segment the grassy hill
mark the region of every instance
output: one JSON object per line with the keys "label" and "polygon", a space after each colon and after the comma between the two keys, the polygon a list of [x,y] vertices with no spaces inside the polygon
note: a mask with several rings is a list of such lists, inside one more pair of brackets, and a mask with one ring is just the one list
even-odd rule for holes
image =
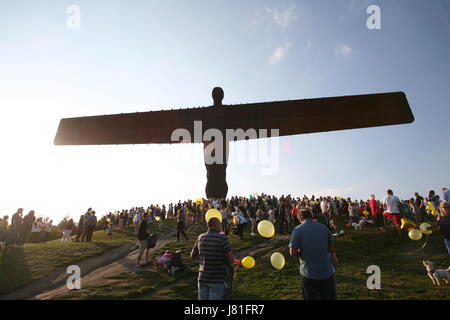
{"label": "grassy hill", "polygon": [[[81,260],[102,254],[109,250],[116,248],[128,242],[137,240],[132,226],[124,230],[118,230],[114,231],[112,241],[108,240],[105,231],[96,231],[93,235],[92,242],[88,243],[80,242],[67,242],[63,243],[59,240],[55,240],[44,243],[35,244],[31,243],[26,243],[24,249],[14,248],[10,251],[0,250],[0,294],[5,294],[28,284],[33,281],[49,275],[60,267],[66,267]],[[151,232],[159,232],[163,233],[173,229],[175,223],[168,220],[160,231],[157,225],[150,226]]]}
{"label": "grassy hill", "polygon": [[[348,230],[346,235],[337,239],[336,244],[340,266],[337,272],[337,299],[403,299],[450,299],[449,286],[434,287],[422,264],[423,259],[433,260],[438,268],[448,268],[450,260],[440,235],[432,234],[425,249],[417,251],[425,241],[412,241],[406,236],[399,240],[395,233],[381,233],[372,228],[361,231]],[[288,253],[289,237],[268,240],[258,237],[252,238],[248,237],[244,240],[230,239],[234,251],[241,258],[250,253],[256,260],[256,266],[250,270],[242,269],[238,272],[233,293],[233,299],[256,299],[260,300],[291,299],[302,299],[298,260],[291,258]],[[198,262],[190,260],[188,256],[195,240],[191,237],[190,241],[173,242],[152,253],[152,258],[160,255],[166,250],[184,249],[183,258],[188,270],[172,276],[163,271],[155,271],[149,268],[139,272],[123,273],[111,278],[101,286],[87,286],[82,289],[54,298],[61,299],[196,299]],[[381,290],[368,290],[365,283],[370,275],[365,272],[370,265],[378,265],[381,269]],[[286,259],[286,266],[280,271],[275,270],[270,264],[270,255],[276,251],[282,252]],[[197,234],[204,231],[205,227],[198,227],[193,233]]]}

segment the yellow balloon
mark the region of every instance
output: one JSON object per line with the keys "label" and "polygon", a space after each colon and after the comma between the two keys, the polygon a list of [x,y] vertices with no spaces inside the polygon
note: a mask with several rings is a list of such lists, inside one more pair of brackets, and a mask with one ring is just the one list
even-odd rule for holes
{"label": "yellow balloon", "polygon": [[114,213],[116,215],[118,215],[118,210],[115,210]]}
{"label": "yellow balloon", "polygon": [[431,229],[431,225],[428,223],[422,223],[420,226],[420,230],[423,234],[427,234],[427,235],[432,233],[433,231]]}
{"label": "yellow balloon", "polygon": [[159,222],[160,221],[160,217],[158,215],[157,217],[156,215],[155,220]]}
{"label": "yellow balloon", "polygon": [[421,239],[422,237],[422,233],[417,229],[413,229],[409,231],[408,235],[410,239],[415,240],[416,240],[416,241]]}
{"label": "yellow balloon", "polygon": [[109,218],[107,218],[106,221],[109,222],[112,220]]}
{"label": "yellow balloon", "polygon": [[206,222],[208,223],[208,221],[212,218],[218,218],[221,223],[222,221],[222,216],[220,212],[216,209],[209,209],[206,214],[205,217]]}
{"label": "yellow balloon", "polygon": [[281,253],[277,252],[276,252],[274,253],[273,253],[270,259],[270,261],[272,265],[275,269],[280,270],[284,267],[285,263],[285,259],[283,255]]}
{"label": "yellow balloon", "polygon": [[406,218],[402,218],[401,220],[402,224],[401,226],[401,230],[408,231],[412,229],[416,228],[416,224],[411,220]]}
{"label": "yellow balloon", "polygon": [[247,269],[252,269],[255,265],[255,261],[253,257],[249,256],[243,258],[241,262],[242,265]]}
{"label": "yellow balloon", "polygon": [[363,213],[364,216],[369,216],[369,212],[366,210],[364,210]]}
{"label": "yellow balloon", "polygon": [[427,206],[426,209],[431,212],[431,214],[435,216],[438,215],[437,209],[435,208],[434,204],[430,201],[429,201]]}
{"label": "yellow balloon", "polygon": [[273,224],[269,221],[267,220],[264,220],[260,221],[257,227],[257,229],[261,236],[265,237],[266,238],[271,238],[273,237],[275,233],[275,229]]}

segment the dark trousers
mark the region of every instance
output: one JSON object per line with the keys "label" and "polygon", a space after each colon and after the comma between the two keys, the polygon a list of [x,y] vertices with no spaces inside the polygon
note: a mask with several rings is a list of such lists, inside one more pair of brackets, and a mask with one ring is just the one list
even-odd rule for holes
{"label": "dark trousers", "polygon": [[89,226],[87,227],[86,238],[86,242],[91,242],[92,237],[95,227],[96,226]]}
{"label": "dark trousers", "polygon": [[181,234],[186,238],[184,239],[188,240],[188,238],[184,230],[185,229],[177,229],[177,240],[178,242],[180,238],[180,234]]}
{"label": "dark trousers", "polygon": [[384,227],[384,221],[382,213],[379,213],[375,215],[374,216],[375,223],[377,228],[381,228]]}
{"label": "dark trousers", "polygon": [[288,228],[288,224],[286,219],[282,218],[280,220],[280,225],[279,232],[280,234],[284,234],[283,230],[285,230],[287,234],[288,232],[289,234]]}
{"label": "dark trousers", "polygon": [[239,239],[243,239],[244,237],[244,228],[246,227],[248,223],[246,222],[247,223],[239,224],[236,226],[236,235],[237,235]]}
{"label": "dark trousers", "polygon": [[222,219],[222,231],[226,234],[224,235],[228,235],[228,219]]}
{"label": "dark trousers", "polygon": [[234,270],[232,266],[230,265],[226,265],[225,268],[225,293],[224,300],[231,300],[232,298],[232,294],[234,275]]}
{"label": "dark trousers", "polygon": [[9,231],[9,234],[8,234],[6,243],[8,246],[16,244],[20,244],[21,240],[21,234],[20,229],[13,229]]}
{"label": "dark trousers", "polygon": [[81,236],[85,233],[84,232],[83,226],[79,226],[77,232],[76,241],[78,242],[81,240],[79,239],[83,237]]}
{"label": "dark trousers", "polygon": [[324,280],[320,280],[310,279],[302,276],[302,291],[304,300],[336,300],[336,286],[334,273],[330,278]]}

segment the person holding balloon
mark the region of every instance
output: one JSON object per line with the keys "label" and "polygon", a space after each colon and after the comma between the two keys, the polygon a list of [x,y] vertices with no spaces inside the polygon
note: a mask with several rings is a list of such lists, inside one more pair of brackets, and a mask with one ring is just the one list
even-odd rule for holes
{"label": "person holding balloon", "polygon": [[336,300],[336,288],[335,275],[338,265],[338,261],[332,236],[328,228],[323,224],[313,221],[311,211],[307,208],[302,208],[298,214],[301,224],[294,229],[291,236],[290,246],[290,255],[293,257],[298,257],[300,262],[300,270],[302,285],[302,292],[305,300]]}
{"label": "person holding balloon", "polygon": [[199,257],[198,290],[198,300],[223,300],[228,295],[226,291],[227,275],[228,268],[236,260],[227,237],[221,233],[221,222],[218,217],[206,217],[208,213],[205,217],[207,221],[208,231],[200,235],[197,239],[193,247],[190,255],[192,259]]}

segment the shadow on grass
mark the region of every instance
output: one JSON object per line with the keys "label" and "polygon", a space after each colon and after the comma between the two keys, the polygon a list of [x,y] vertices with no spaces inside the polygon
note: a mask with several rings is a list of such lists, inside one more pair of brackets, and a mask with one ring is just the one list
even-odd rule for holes
{"label": "shadow on grass", "polygon": [[13,289],[19,288],[23,286],[33,280],[32,274],[31,274],[25,254],[23,249],[17,248],[13,248],[10,250],[5,250],[1,252],[0,269],[0,294],[4,294],[9,292]]}

